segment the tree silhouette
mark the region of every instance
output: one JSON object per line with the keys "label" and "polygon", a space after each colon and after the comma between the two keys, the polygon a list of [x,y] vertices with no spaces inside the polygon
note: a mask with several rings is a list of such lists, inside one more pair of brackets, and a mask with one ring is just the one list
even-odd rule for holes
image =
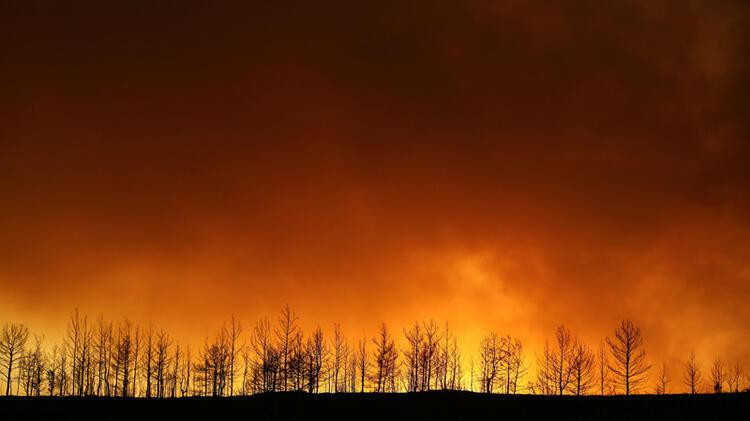
{"label": "tree silhouette", "polygon": [[684,384],[688,387],[691,394],[699,393],[702,381],[702,376],[700,368],[696,360],[695,353],[691,352],[686,363],[685,367],[685,371],[683,379]]}
{"label": "tree silhouette", "polygon": [[281,361],[281,378],[280,390],[287,390],[288,384],[289,360],[291,352],[290,344],[297,330],[297,324],[298,318],[287,303],[282,309],[282,312],[278,320],[278,325],[275,332],[279,345],[279,350]]}
{"label": "tree silhouette", "polygon": [[228,333],[229,343],[229,360],[228,373],[229,393],[230,397],[234,395],[234,389],[236,370],[236,361],[242,347],[239,342],[242,331],[242,327],[238,320],[232,315]]}
{"label": "tree silhouette", "polygon": [[14,365],[15,363],[17,372],[18,370],[17,359],[22,355],[29,336],[29,331],[27,327],[22,324],[4,324],[0,338],[0,366],[3,370],[3,374],[6,381],[6,389],[5,394],[10,396]]}
{"label": "tree silhouette", "polygon": [[599,391],[602,396],[606,394],[609,378],[609,362],[606,343],[603,339],[599,345],[597,355],[598,375]]}
{"label": "tree silhouette", "polygon": [[421,355],[424,343],[424,336],[419,322],[414,322],[413,327],[409,330],[404,330],[404,334],[407,342],[407,346],[403,351],[404,363],[406,371],[407,381],[407,390],[414,392],[422,389],[420,368],[421,370]]}
{"label": "tree silhouette", "polygon": [[626,395],[636,392],[639,388],[647,379],[647,373],[650,368],[645,359],[645,351],[643,348],[643,340],[640,329],[629,320],[623,320],[620,325],[615,329],[615,335],[613,339],[607,338],[606,340],[609,346],[611,355],[614,361],[608,366],[614,377],[614,381],[616,385],[624,389]]}
{"label": "tree silhouette", "polygon": [[535,393],[545,395],[550,395],[555,393],[557,389],[555,378],[556,372],[554,366],[554,362],[555,358],[549,346],[549,342],[545,340],[542,356],[537,356],[537,376],[536,383],[531,386],[532,392]]}
{"label": "tree silhouette", "polygon": [[485,393],[493,393],[494,386],[499,372],[501,361],[503,357],[500,345],[500,340],[497,334],[493,332],[483,338],[480,347],[480,373],[481,391]]}
{"label": "tree silhouette", "polygon": [[716,358],[713,363],[710,375],[711,384],[715,393],[722,393],[725,380],[726,380],[726,371],[723,362],[718,358]]}
{"label": "tree silhouette", "polygon": [[667,393],[667,387],[669,379],[667,372],[666,364],[662,363],[660,371],[657,380],[657,384],[654,392],[658,395],[662,395]]}
{"label": "tree silhouette", "polygon": [[366,347],[367,343],[366,339],[361,339],[358,344],[357,352],[356,356],[357,360],[357,372],[359,376],[360,386],[360,393],[364,393],[365,389],[365,383],[367,378],[367,374],[369,370],[368,354]]}
{"label": "tree silhouette", "polygon": [[333,363],[332,373],[333,377],[332,381],[334,386],[333,389],[334,392],[345,391],[346,377],[345,372],[343,376],[344,385],[340,385],[340,379],[341,371],[347,369],[347,350],[346,339],[342,333],[340,324],[336,323],[334,325]]}
{"label": "tree silhouette", "polygon": [[385,323],[382,323],[378,334],[372,341],[375,346],[374,354],[373,383],[375,388],[375,392],[379,393],[395,389],[395,384],[396,364],[398,355],[394,341],[389,332]]}
{"label": "tree silhouette", "polygon": [[563,395],[569,386],[573,377],[573,370],[571,362],[574,350],[577,346],[576,339],[572,337],[569,331],[562,325],[556,329],[556,343],[557,347],[551,358],[555,385],[556,384],[558,395]]}
{"label": "tree silhouette", "polygon": [[[441,330],[433,320],[413,323],[398,343],[384,323],[370,341],[366,337],[350,348],[341,325],[335,322],[329,338],[319,326],[306,336],[297,324],[298,317],[285,305],[277,322],[272,325],[267,318],[260,319],[250,331],[247,343],[241,338],[242,324],[233,316],[193,354],[185,343],[179,343],[165,330],[148,324],[146,330],[126,319],[113,323],[100,316],[89,326],[86,316],[75,310],[71,313],[62,344],[50,344],[48,353],[42,336],[33,335],[34,341],[28,346],[29,330],[21,325],[5,325],[0,340],[0,366],[6,394],[168,398],[195,396],[230,396],[282,391],[303,391],[309,393],[371,391],[381,393],[412,391],[476,389],[484,393],[515,394],[521,392],[550,395],[612,394],[616,390],[627,394],[636,393],[646,380],[647,366],[640,329],[625,319],[617,328],[614,337],[603,340],[595,352],[562,325],[555,330],[554,342],[546,341],[542,353],[538,355],[535,381],[523,381],[527,368],[522,341],[509,335],[500,336],[492,332],[483,337],[477,354],[469,356],[467,378],[464,384],[464,366],[457,336],[447,323]],[[743,371],[739,362],[728,366],[716,358],[711,369],[709,391],[742,391]],[[702,375],[692,352],[686,366],[684,380],[691,393],[702,393]],[[655,383],[655,394],[666,394],[669,380],[666,365],[662,364]]]}
{"label": "tree silhouette", "polygon": [[579,342],[573,350],[570,360],[570,364],[572,375],[572,381],[570,385],[571,393],[575,395],[584,395],[594,388],[595,383],[595,365],[596,358],[593,352],[584,344]]}
{"label": "tree silhouette", "polygon": [[743,373],[743,369],[739,361],[736,361],[730,368],[727,377],[728,386],[730,391],[736,393],[741,391],[741,385]]}

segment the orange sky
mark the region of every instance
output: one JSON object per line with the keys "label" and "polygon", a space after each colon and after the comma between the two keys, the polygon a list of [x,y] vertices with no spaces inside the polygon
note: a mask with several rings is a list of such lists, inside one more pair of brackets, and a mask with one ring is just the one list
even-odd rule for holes
{"label": "orange sky", "polygon": [[89,314],[156,321],[184,339],[199,340],[234,313],[249,327],[260,316],[274,317],[285,301],[298,311],[306,328],[340,322],[352,338],[373,333],[382,320],[399,330],[413,319],[448,319],[464,339],[466,356],[474,354],[480,336],[491,329],[521,337],[532,354],[561,322],[594,346],[626,316],[643,326],[649,360],[677,367],[693,348],[706,366],[715,356],[750,363],[750,118],[750,12],[743,2],[633,2],[626,5],[471,1],[452,4],[385,2],[220,7],[182,1],[179,9],[166,5],[19,3],[1,6],[0,125],[0,321],[21,321],[56,338],[73,306]]}

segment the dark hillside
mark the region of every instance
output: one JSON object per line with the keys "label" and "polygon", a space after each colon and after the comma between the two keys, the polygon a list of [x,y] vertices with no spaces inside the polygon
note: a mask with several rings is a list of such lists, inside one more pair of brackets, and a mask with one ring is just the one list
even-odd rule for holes
{"label": "dark hillside", "polygon": [[106,398],[26,398],[20,397],[0,398],[0,413],[20,415],[17,419],[49,420],[74,419],[143,421],[148,420],[212,420],[225,419],[302,420],[343,420],[364,419],[387,420],[400,419],[413,420],[460,419],[581,420],[632,420],[645,419],[684,420],[688,419],[715,420],[721,419],[750,420],[750,394],[641,396],[589,397],[568,397],[483,395],[469,392],[430,392],[413,394],[329,394],[281,393],[229,398],[197,398],[154,400]]}

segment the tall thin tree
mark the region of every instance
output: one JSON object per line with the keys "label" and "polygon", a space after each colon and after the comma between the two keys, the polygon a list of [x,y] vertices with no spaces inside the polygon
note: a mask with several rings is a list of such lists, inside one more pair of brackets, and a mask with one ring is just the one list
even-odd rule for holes
{"label": "tall thin tree", "polygon": [[648,372],[651,366],[647,363],[645,350],[643,348],[643,339],[640,328],[634,325],[632,321],[628,320],[623,320],[620,325],[615,330],[615,334],[614,338],[606,338],[613,360],[609,367],[614,377],[614,382],[624,390],[626,395],[636,392],[646,381]]}

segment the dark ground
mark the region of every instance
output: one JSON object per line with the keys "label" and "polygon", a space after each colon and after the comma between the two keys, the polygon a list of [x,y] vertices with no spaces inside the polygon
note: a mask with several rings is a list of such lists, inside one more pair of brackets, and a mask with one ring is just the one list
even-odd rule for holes
{"label": "dark ground", "polygon": [[411,394],[331,394],[311,395],[300,393],[281,393],[229,398],[196,398],[156,400],[104,398],[41,398],[0,397],[0,419],[60,420],[64,419],[121,420],[141,421],[154,419],[169,420],[259,419],[264,420],[348,420],[362,419],[393,420],[483,419],[546,420],[633,420],[648,419],[671,420],[750,420],[750,393],[692,396],[688,395],[612,397],[561,397],[485,395],[467,392],[430,392]]}

